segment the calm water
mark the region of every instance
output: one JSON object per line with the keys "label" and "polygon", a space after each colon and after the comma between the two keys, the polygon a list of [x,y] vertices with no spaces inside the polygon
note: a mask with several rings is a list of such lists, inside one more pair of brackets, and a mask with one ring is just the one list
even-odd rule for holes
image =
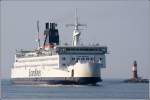
{"label": "calm water", "polygon": [[124,83],[123,80],[104,80],[103,82],[99,83],[98,82],[98,86],[93,86],[75,85],[43,85],[12,85],[10,81],[8,80],[3,80],[2,83],[2,97],[3,99],[7,99],[28,98],[37,98],[42,100],[42,98],[45,99],[64,99],[69,98],[67,99],[76,98],[86,98],[115,98],[136,99],[148,99],[149,97],[149,84],[147,83]]}

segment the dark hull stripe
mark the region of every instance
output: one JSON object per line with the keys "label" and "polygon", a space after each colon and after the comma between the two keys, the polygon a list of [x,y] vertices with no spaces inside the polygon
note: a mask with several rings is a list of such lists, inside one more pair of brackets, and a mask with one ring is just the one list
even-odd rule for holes
{"label": "dark hull stripe", "polygon": [[96,84],[98,82],[102,81],[100,77],[54,77],[52,78],[14,78],[12,79],[12,83],[17,84]]}

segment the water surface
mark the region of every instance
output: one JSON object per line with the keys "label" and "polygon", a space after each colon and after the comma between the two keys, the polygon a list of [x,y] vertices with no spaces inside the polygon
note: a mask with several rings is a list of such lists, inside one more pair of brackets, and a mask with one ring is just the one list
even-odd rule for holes
{"label": "water surface", "polygon": [[11,81],[9,80],[2,80],[2,98],[5,99],[15,99],[22,98],[29,99],[27,98],[34,99],[32,98],[43,99],[79,99],[77,98],[83,99],[87,99],[87,98],[91,99],[95,99],[102,98],[100,99],[109,98],[107,99],[111,98],[118,99],[116,98],[129,99],[148,99],[149,95],[149,84],[147,83],[124,83],[123,80],[114,80],[111,79],[107,80],[102,80],[104,81],[100,83],[99,82],[97,86],[85,85],[48,85],[44,84],[40,85],[17,85],[11,84]]}

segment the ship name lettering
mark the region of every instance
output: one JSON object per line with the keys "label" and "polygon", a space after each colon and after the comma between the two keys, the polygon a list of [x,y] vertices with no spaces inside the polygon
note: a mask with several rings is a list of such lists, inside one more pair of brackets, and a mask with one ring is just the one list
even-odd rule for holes
{"label": "ship name lettering", "polygon": [[36,70],[29,70],[29,76],[41,76],[41,70],[40,70],[34,69]]}

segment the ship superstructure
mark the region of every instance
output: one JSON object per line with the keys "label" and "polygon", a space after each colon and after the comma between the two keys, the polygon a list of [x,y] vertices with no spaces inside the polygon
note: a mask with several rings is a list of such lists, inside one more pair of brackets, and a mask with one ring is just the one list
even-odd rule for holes
{"label": "ship superstructure", "polygon": [[68,84],[72,83],[77,84],[94,84],[101,81],[101,68],[105,68],[106,67],[105,60],[105,55],[107,52],[107,46],[91,45],[88,46],[80,45],[80,36],[81,32],[78,27],[83,25],[78,23],[77,16],[76,19],[75,23],[76,24],[70,25],[75,27],[74,31],[73,32],[73,38],[72,45],[60,45],[59,40],[59,35],[56,23],[49,23],[49,22],[45,24],[45,29],[44,33],[45,37],[44,41],[43,46],[38,48],[37,50],[27,51],[24,50],[16,51],[15,57],[15,61],[13,66],[11,69],[11,78],[13,83],[28,84],[39,84],[43,83],[52,84]]}

